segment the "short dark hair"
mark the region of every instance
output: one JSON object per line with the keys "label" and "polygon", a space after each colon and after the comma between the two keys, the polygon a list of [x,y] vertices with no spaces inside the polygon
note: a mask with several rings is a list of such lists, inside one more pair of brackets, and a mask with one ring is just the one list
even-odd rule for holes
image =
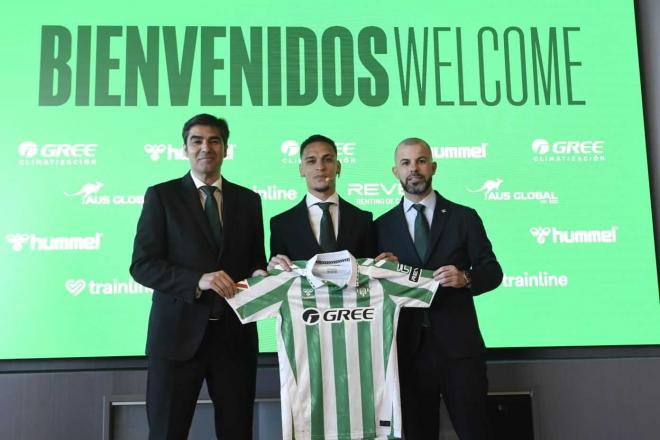
{"label": "short dark hair", "polygon": [[218,128],[225,147],[228,145],[229,131],[227,120],[209,114],[203,113],[194,116],[184,123],[182,133],[184,144],[187,142],[188,135],[191,128],[196,125],[211,126]]}
{"label": "short dark hair", "polygon": [[314,134],[303,141],[300,147],[300,157],[302,157],[304,149],[310,144],[316,142],[320,142],[325,143],[332,147],[336,155],[337,153],[337,148],[335,142],[331,139],[325,136],[318,134]]}

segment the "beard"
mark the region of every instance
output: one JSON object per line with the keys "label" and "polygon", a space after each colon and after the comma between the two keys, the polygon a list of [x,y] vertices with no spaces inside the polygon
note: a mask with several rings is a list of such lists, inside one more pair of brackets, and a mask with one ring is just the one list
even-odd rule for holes
{"label": "beard", "polygon": [[414,174],[407,177],[417,177],[423,179],[417,183],[410,183],[407,178],[405,181],[401,180],[400,182],[405,192],[411,194],[417,195],[425,193],[432,185],[432,176],[425,180],[424,176],[418,174]]}

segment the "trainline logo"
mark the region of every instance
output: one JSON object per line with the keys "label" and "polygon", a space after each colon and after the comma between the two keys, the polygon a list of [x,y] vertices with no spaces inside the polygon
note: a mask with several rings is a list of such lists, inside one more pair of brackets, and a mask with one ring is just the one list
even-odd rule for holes
{"label": "trainline logo", "polygon": [[552,274],[546,271],[538,271],[540,272],[532,273],[525,272],[516,275],[504,274],[502,283],[502,287],[507,288],[525,288],[536,287],[543,288],[558,287],[562,288],[568,286],[569,280],[568,275],[558,274]]}
{"label": "trainline logo", "polygon": [[618,227],[613,225],[610,229],[600,230],[561,230],[555,227],[542,227],[533,227],[529,229],[530,234],[535,238],[538,244],[544,245],[549,238],[553,244],[577,244],[600,243],[610,244],[617,242],[617,235]]}
{"label": "trainline logo", "polygon": [[331,323],[337,323],[355,321],[373,321],[375,308],[368,307],[366,308],[334,308],[326,310],[322,312],[315,308],[308,308],[303,311],[301,317],[303,321],[306,325],[314,325],[321,321]]}
{"label": "trainline logo", "polygon": [[144,195],[100,195],[98,194],[104,184],[102,182],[96,181],[97,182],[86,183],[77,191],[72,193],[64,192],[64,195],[71,198],[80,197],[81,203],[83,205],[139,205],[144,203]]}
{"label": "trainline logo", "polygon": [[298,192],[294,189],[288,189],[278,188],[277,185],[269,185],[264,188],[260,188],[253,184],[252,189],[253,191],[260,195],[263,200],[272,200],[277,201],[282,200],[286,200],[290,201],[298,199]]}
{"label": "trainline logo", "polygon": [[25,249],[31,251],[43,251],[47,252],[54,251],[95,251],[100,249],[102,233],[97,233],[93,236],[79,237],[40,237],[35,234],[23,233],[6,234],[6,240],[11,246],[13,252],[20,252]]}
{"label": "trainline logo", "polygon": [[433,159],[442,160],[465,159],[487,159],[487,143],[481,143],[480,145],[466,146],[432,146],[431,149]]}
{"label": "trainline logo", "polygon": [[[280,149],[282,156],[282,164],[300,164],[301,162],[299,155],[300,149],[300,144],[294,140],[286,140],[281,143]],[[343,164],[352,164],[356,163],[356,142],[350,141],[352,142],[335,142],[337,149],[337,160]]]}
{"label": "trainline logo", "polygon": [[153,290],[139,284],[131,278],[125,281],[114,278],[112,281],[100,282],[100,281],[80,279],[69,279],[65,281],[64,288],[73,296],[78,296],[82,293],[85,292],[91,295],[131,295],[152,293]]}
{"label": "trainline logo", "polygon": [[487,180],[477,189],[466,188],[467,192],[478,193],[483,193],[484,200],[491,201],[537,201],[543,204],[555,204],[559,203],[559,199],[554,192],[550,191],[500,191],[500,188],[504,181],[502,178],[497,178],[492,180]]}
{"label": "trainline logo", "polygon": [[604,141],[600,140],[560,140],[551,142],[546,139],[539,138],[532,141],[531,148],[534,154],[533,159],[536,162],[593,162],[605,160],[604,147]]}
{"label": "trainline logo", "polygon": [[[188,158],[183,147],[175,147],[171,144],[144,144],[144,152],[149,156],[152,161],[158,161],[162,158],[168,161],[188,161]],[[227,155],[223,160],[233,160],[234,156],[235,144],[228,144],[227,151]]]}
{"label": "trainline logo", "polygon": [[19,160],[18,163],[21,166],[85,166],[96,165],[96,151],[99,145],[90,143],[75,143],[71,144],[67,143],[48,143],[40,145],[33,141],[29,140],[21,143],[18,147]]}

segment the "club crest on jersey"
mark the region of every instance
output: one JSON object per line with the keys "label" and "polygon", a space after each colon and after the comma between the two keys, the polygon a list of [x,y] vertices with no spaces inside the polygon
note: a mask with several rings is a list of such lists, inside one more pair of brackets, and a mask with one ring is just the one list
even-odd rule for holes
{"label": "club crest on jersey", "polygon": [[367,307],[365,308],[334,308],[321,311],[315,308],[308,308],[303,311],[301,317],[303,321],[306,325],[314,325],[321,321],[331,323],[337,323],[355,321],[373,321],[375,309],[371,307]]}
{"label": "club crest on jersey", "polygon": [[369,287],[367,286],[363,286],[365,287],[357,287],[356,289],[357,295],[361,297],[365,297],[369,295],[370,293]]}

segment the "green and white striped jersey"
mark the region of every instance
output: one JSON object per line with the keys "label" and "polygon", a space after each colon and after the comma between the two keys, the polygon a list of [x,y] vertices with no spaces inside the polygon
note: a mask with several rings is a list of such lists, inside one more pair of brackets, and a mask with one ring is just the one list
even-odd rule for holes
{"label": "green and white striped jersey", "polygon": [[432,272],[394,263],[369,259],[358,261],[347,251],[317,255],[307,262],[296,262],[292,272],[276,270],[269,277],[255,277],[239,283],[239,293],[228,301],[243,323],[276,317],[278,337],[278,356],[280,369],[283,439],[309,440],[392,439],[401,437],[401,417],[396,342],[397,320],[401,307],[429,307],[439,283],[433,280]]}

